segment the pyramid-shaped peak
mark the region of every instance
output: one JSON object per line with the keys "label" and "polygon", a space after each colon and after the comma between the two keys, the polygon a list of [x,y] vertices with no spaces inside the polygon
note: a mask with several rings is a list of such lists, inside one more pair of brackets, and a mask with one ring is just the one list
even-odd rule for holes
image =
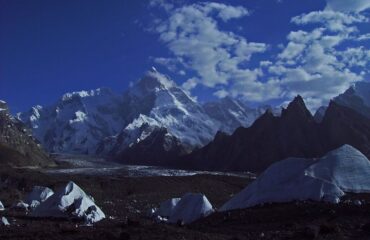
{"label": "pyramid-shaped peak", "polygon": [[294,101],[290,102],[286,109],[282,111],[282,116],[291,115],[291,114],[303,116],[309,118],[313,118],[312,114],[310,112],[307,108],[303,99],[300,95],[298,95],[292,100]]}
{"label": "pyramid-shaped peak", "polygon": [[169,89],[173,87],[176,87],[176,83],[167,76],[157,71],[155,67],[152,67],[152,69],[146,72],[146,73],[143,78],[142,78],[138,81],[138,85],[143,85],[147,88],[151,89],[156,88],[164,88]]}
{"label": "pyramid-shaped peak", "polygon": [[290,103],[289,104],[287,108],[289,108],[291,106],[295,106],[295,105],[299,106],[303,106],[306,107],[305,104],[304,100],[303,100],[302,96],[298,95],[293,99],[294,100]]}

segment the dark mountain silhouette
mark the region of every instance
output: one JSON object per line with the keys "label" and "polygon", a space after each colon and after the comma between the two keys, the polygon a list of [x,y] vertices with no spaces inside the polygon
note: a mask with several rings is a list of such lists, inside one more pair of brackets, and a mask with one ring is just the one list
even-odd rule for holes
{"label": "dark mountain silhouette", "polygon": [[42,149],[40,144],[33,138],[30,131],[26,129],[25,125],[18,120],[14,118],[10,115],[9,110],[7,105],[4,101],[0,101],[0,164],[4,165],[17,166],[44,166],[53,165],[53,162],[48,156]]}
{"label": "dark mountain silhouette", "polygon": [[168,134],[168,131],[164,128],[157,128],[151,131],[150,135],[143,140],[137,143],[133,144],[129,147],[113,158],[115,161],[127,164],[154,165],[160,166],[164,166],[171,165],[170,161],[177,158],[177,157],[185,154],[186,150],[178,139]]}
{"label": "dark mountain silhouette", "polygon": [[181,161],[182,167],[198,169],[217,170],[254,171],[258,172],[263,170],[273,163],[288,157],[318,157],[322,156],[327,152],[348,143],[353,146],[370,158],[370,122],[367,118],[351,109],[331,102],[321,123],[318,123],[307,109],[303,100],[299,95],[282,112],[280,117],[273,116],[271,112],[267,111],[249,128],[240,127],[230,136],[223,134],[218,134],[213,141],[204,147],[184,157]]}

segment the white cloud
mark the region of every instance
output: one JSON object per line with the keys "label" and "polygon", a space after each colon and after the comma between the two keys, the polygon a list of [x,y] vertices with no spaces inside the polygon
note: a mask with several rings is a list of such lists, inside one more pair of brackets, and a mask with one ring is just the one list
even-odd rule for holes
{"label": "white cloud", "polygon": [[263,60],[265,61],[262,61],[259,63],[261,67],[267,67],[272,65],[272,62],[267,60]]}
{"label": "white cloud", "polygon": [[160,34],[160,40],[166,44],[177,60],[181,63],[183,67],[191,69],[197,73],[196,80],[190,79],[184,83],[184,87],[189,90],[201,84],[211,88],[223,86],[223,88],[228,88],[240,81],[256,81],[256,78],[250,78],[248,74],[258,72],[252,69],[241,68],[240,64],[248,62],[254,54],[264,52],[268,46],[263,43],[249,42],[244,38],[228,31],[222,31],[219,27],[218,19],[222,21],[229,21],[234,18],[239,18],[248,15],[248,10],[239,6],[234,6],[218,3],[208,3],[203,3],[187,5],[174,9],[168,18],[155,27],[155,31]]}
{"label": "white cloud", "polygon": [[199,7],[204,13],[208,14],[212,12],[216,12],[219,18],[220,17],[225,22],[233,18],[239,18],[244,16],[249,15],[249,13],[247,9],[243,7],[239,6],[232,6],[219,3],[211,2],[209,3],[205,3],[202,7],[199,3],[199,5],[192,5],[195,7],[199,6]]}
{"label": "white cloud", "polygon": [[357,39],[359,41],[363,41],[370,40],[370,33],[368,33],[360,35]]}
{"label": "white cloud", "polygon": [[308,106],[312,110],[326,103],[332,98],[347,89],[352,83],[362,80],[365,75],[369,73],[370,52],[367,48],[359,46],[349,48],[347,44],[355,41],[359,44],[369,39],[369,34],[364,34],[357,28],[357,24],[369,22],[368,18],[362,12],[366,6],[362,4],[347,6],[351,10],[339,12],[340,4],[328,0],[328,7],[322,11],[315,11],[297,16],[292,18],[290,22],[303,29],[290,32],[287,36],[287,43],[278,45],[279,53],[262,60],[253,68],[248,66],[254,55],[269,50],[269,46],[264,43],[249,42],[247,39],[232,32],[221,30],[222,23],[249,15],[248,9],[219,3],[212,3],[208,2],[174,7],[168,13],[169,17],[156,24],[154,31],[159,34],[159,38],[168,48],[173,55],[169,60],[160,58],[155,60],[171,67],[173,62],[177,68],[172,71],[179,73],[182,68],[195,73],[194,77],[187,80],[182,86],[189,91],[200,85],[215,89],[214,95],[218,97],[233,96],[242,96],[249,101],[262,102],[273,99],[287,100],[299,94],[305,98]]}
{"label": "white cloud", "polygon": [[[354,82],[362,80],[363,74],[354,71],[353,67],[361,67],[365,68],[370,61],[367,50],[362,47],[353,49],[336,48],[344,41],[349,41],[353,40],[353,34],[358,34],[355,32],[350,34],[343,30],[346,33],[341,32],[337,29],[332,27],[328,22],[332,20],[332,12],[327,15],[315,12],[293,18],[292,22],[297,24],[320,23],[318,27],[309,32],[300,30],[292,32],[287,36],[288,42],[286,46],[278,56],[280,60],[276,62],[268,68],[269,73],[276,77],[283,92],[282,96],[291,98],[298,94],[302,95],[307,101],[309,108],[314,109],[326,103],[332,98],[345,90]],[[352,20],[348,21],[341,21],[348,28],[352,28],[357,21]],[[358,16],[358,19],[362,19],[362,16]]]}
{"label": "white cloud", "polygon": [[368,0],[327,0],[327,4],[326,9],[328,10],[346,12],[360,12],[370,8],[370,1]]}
{"label": "white cloud", "polygon": [[229,95],[228,91],[227,91],[223,89],[219,90],[218,89],[215,93],[214,91],[214,95],[218,97],[219,98],[223,98]]}
{"label": "white cloud", "polygon": [[174,6],[170,1],[162,0],[150,0],[149,5],[151,7],[161,6],[163,8],[167,11],[171,11],[174,7]]}
{"label": "white cloud", "polygon": [[195,78],[191,78],[189,79],[185,82],[182,85],[182,86],[185,90],[189,91],[196,87],[198,85],[199,79]]}
{"label": "white cloud", "polygon": [[281,53],[277,56],[280,58],[291,59],[302,53],[303,49],[304,50],[306,45],[304,44],[297,43],[293,42],[289,42],[289,43],[282,53]]}
{"label": "white cloud", "polygon": [[340,56],[342,61],[346,63],[349,67],[363,67],[365,71],[369,72],[370,62],[370,50],[366,49],[362,46],[360,47],[355,47],[357,48],[351,47],[344,50],[345,51],[338,52],[338,56]]}
{"label": "white cloud", "polygon": [[368,19],[362,15],[353,13],[346,13],[338,12],[327,10],[323,11],[314,11],[307,14],[303,14],[292,18],[292,22],[299,25],[303,25],[316,23],[322,24],[329,30],[335,32],[352,32],[357,30],[357,28],[351,25],[355,23],[366,22]]}

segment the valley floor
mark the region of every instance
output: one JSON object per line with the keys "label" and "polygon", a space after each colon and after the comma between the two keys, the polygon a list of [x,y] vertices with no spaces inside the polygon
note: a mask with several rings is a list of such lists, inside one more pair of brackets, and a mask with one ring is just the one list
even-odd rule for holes
{"label": "valley floor", "polygon": [[[126,170],[118,170],[111,174],[105,175],[96,175],[66,172],[51,173],[43,170],[21,169],[4,169],[0,169],[0,199],[4,204],[7,210],[0,212],[0,216],[6,216],[10,223],[11,227],[0,227],[0,239],[140,239],[223,239],[228,240],[235,239],[370,239],[370,195],[352,195],[347,198],[364,200],[364,204],[342,203],[337,205],[307,202],[303,203],[275,204],[224,213],[216,213],[187,226],[168,225],[155,223],[146,217],[146,213],[149,208],[156,207],[163,201],[172,197],[179,197],[188,192],[200,192],[205,194],[213,205],[218,208],[234,194],[244,188],[253,179],[245,176],[226,175],[192,174],[184,176],[127,176]],[[16,200],[23,199],[24,195],[31,190],[34,185],[43,185],[55,189],[71,180],[75,181],[87,193],[93,196],[108,218],[91,227],[81,226],[81,223],[58,219],[38,219],[29,217],[24,213],[8,209]]]}

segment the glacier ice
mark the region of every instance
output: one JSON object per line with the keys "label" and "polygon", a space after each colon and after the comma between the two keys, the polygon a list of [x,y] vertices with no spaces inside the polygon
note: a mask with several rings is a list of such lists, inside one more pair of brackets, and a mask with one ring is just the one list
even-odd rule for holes
{"label": "glacier ice", "polygon": [[266,170],[253,182],[221,207],[221,211],[251,207],[257,205],[265,203],[282,202],[288,202],[298,200],[303,200],[326,201],[334,203],[338,203],[343,195],[347,192],[359,193],[362,192],[370,192],[370,162],[361,152],[349,145],[345,145],[328,153],[324,156],[318,159],[289,158],[273,164]]}
{"label": "glacier ice", "polygon": [[73,182],[69,182],[67,185],[61,188],[45,201],[40,204],[40,206],[35,209],[32,215],[36,217],[55,217],[68,218],[72,217],[84,220],[86,224],[90,224],[95,223],[105,218],[105,215],[102,211],[86,193],[77,185]]}

